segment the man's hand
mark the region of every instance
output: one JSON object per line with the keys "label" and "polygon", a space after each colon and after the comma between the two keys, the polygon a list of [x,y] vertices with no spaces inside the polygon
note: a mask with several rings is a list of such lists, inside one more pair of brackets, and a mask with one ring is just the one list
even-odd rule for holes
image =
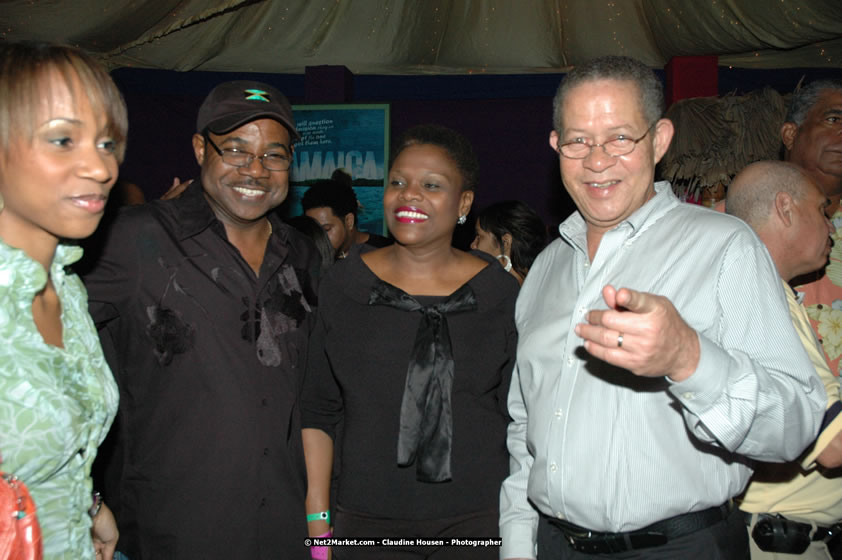
{"label": "man's hand", "polygon": [[192,179],[182,182],[179,177],[174,177],[173,182],[171,186],[168,191],[161,196],[161,200],[168,200],[181,197],[180,196],[187,188],[192,182]]}
{"label": "man's hand", "polygon": [[99,511],[93,519],[91,531],[94,547],[96,554],[96,560],[112,560],[116,547],[119,535],[116,522],[112,512],[105,503],[102,504]]}
{"label": "man's hand", "polygon": [[650,377],[668,376],[672,381],[678,382],[687,379],[696,369],[700,355],[698,335],[682,318],[671,302],[665,297],[623,288],[616,290],[611,284],[603,287],[603,297],[609,310],[592,310],[587,315],[587,323],[581,323],[575,327],[576,334],[585,340],[585,349],[596,358],[630,371],[636,375]]}
{"label": "man's hand", "polygon": [[816,457],[816,462],[828,469],[834,469],[842,466],[842,432],[839,432],[828,444],[822,452]]}

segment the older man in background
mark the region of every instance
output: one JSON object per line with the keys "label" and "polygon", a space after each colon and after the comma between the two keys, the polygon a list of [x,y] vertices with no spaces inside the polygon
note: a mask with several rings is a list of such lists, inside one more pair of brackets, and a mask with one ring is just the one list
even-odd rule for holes
{"label": "older man in background", "polygon": [[[842,211],[839,206],[842,195],[842,80],[822,80],[810,83],[794,93],[781,132],[785,160],[793,163],[804,169],[829,200],[828,214],[836,227],[842,226]],[[833,235],[834,245],[827,269],[799,279],[797,290],[803,294],[803,302],[817,332],[833,374],[839,376],[839,360],[842,355],[842,243],[838,232]]]}
{"label": "older man in background", "polygon": [[797,463],[759,463],[739,509],[744,510],[750,535],[752,560],[773,560],[792,557],[822,560],[831,558],[827,543],[842,534],[842,479],[825,477],[822,467],[835,467],[842,464],[842,422],[839,380],[830,372],[820,346],[810,326],[806,311],[789,284],[793,278],[822,269],[826,265],[831,245],[829,235],[835,230],[824,213],[829,201],[822,190],[797,166],[781,162],[758,162],[748,166],[736,176],[729,187],[726,202],[726,212],[742,219],[752,227],[768,249],[783,283],[793,323],[828,394],[828,404],[818,438]]}

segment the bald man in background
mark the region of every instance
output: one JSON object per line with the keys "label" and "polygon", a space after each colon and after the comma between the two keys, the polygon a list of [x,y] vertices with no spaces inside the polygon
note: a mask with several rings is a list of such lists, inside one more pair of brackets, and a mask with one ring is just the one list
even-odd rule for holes
{"label": "bald man in background", "polygon": [[835,231],[825,213],[830,202],[818,185],[799,167],[785,162],[758,162],[748,166],[735,177],[728,190],[726,212],[742,219],[749,224],[766,246],[783,281],[793,323],[828,393],[828,405],[818,437],[797,462],[783,463],[760,463],[739,507],[745,514],[749,534],[752,560],[769,560],[786,558],[831,559],[827,543],[842,535],[842,479],[824,477],[822,467],[836,467],[842,464],[842,422],[839,381],[829,369],[820,345],[811,328],[806,310],[789,284],[792,279],[825,268],[831,248],[830,235]]}

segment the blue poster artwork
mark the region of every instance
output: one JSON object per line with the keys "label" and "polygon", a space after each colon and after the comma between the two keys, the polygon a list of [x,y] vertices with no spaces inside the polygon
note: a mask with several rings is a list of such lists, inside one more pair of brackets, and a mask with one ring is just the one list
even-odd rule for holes
{"label": "blue poster artwork", "polygon": [[290,172],[290,191],[283,210],[286,216],[302,215],[301,198],[311,183],[321,179],[330,179],[335,170],[341,169],[351,176],[352,184],[360,205],[357,221],[360,230],[385,234],[382,200],[385,183],[389,137],[389,106],[384,104],[367,104],[363,105],[293,105],[294,116],[301,139],[295,146],[293,163]]}

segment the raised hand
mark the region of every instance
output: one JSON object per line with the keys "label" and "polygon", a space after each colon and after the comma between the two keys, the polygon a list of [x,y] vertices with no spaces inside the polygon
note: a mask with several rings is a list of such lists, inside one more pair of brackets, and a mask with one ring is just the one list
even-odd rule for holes
{"label": "raised hand", "polygon": [[587,323],[581,323],[575,327],[576,334],[585,340],[585,349],[596,358],[630,371],[636,375],[651,377],[666,376],[677,382],[688,378],[695,370],[699,362],[700,348],[697,333],[682,318],[669,299],[654,294],[623,288],[618,290],[610,285],[603,287],[603,298],[610,309],[604,310],[592,310],[587,315]]}

